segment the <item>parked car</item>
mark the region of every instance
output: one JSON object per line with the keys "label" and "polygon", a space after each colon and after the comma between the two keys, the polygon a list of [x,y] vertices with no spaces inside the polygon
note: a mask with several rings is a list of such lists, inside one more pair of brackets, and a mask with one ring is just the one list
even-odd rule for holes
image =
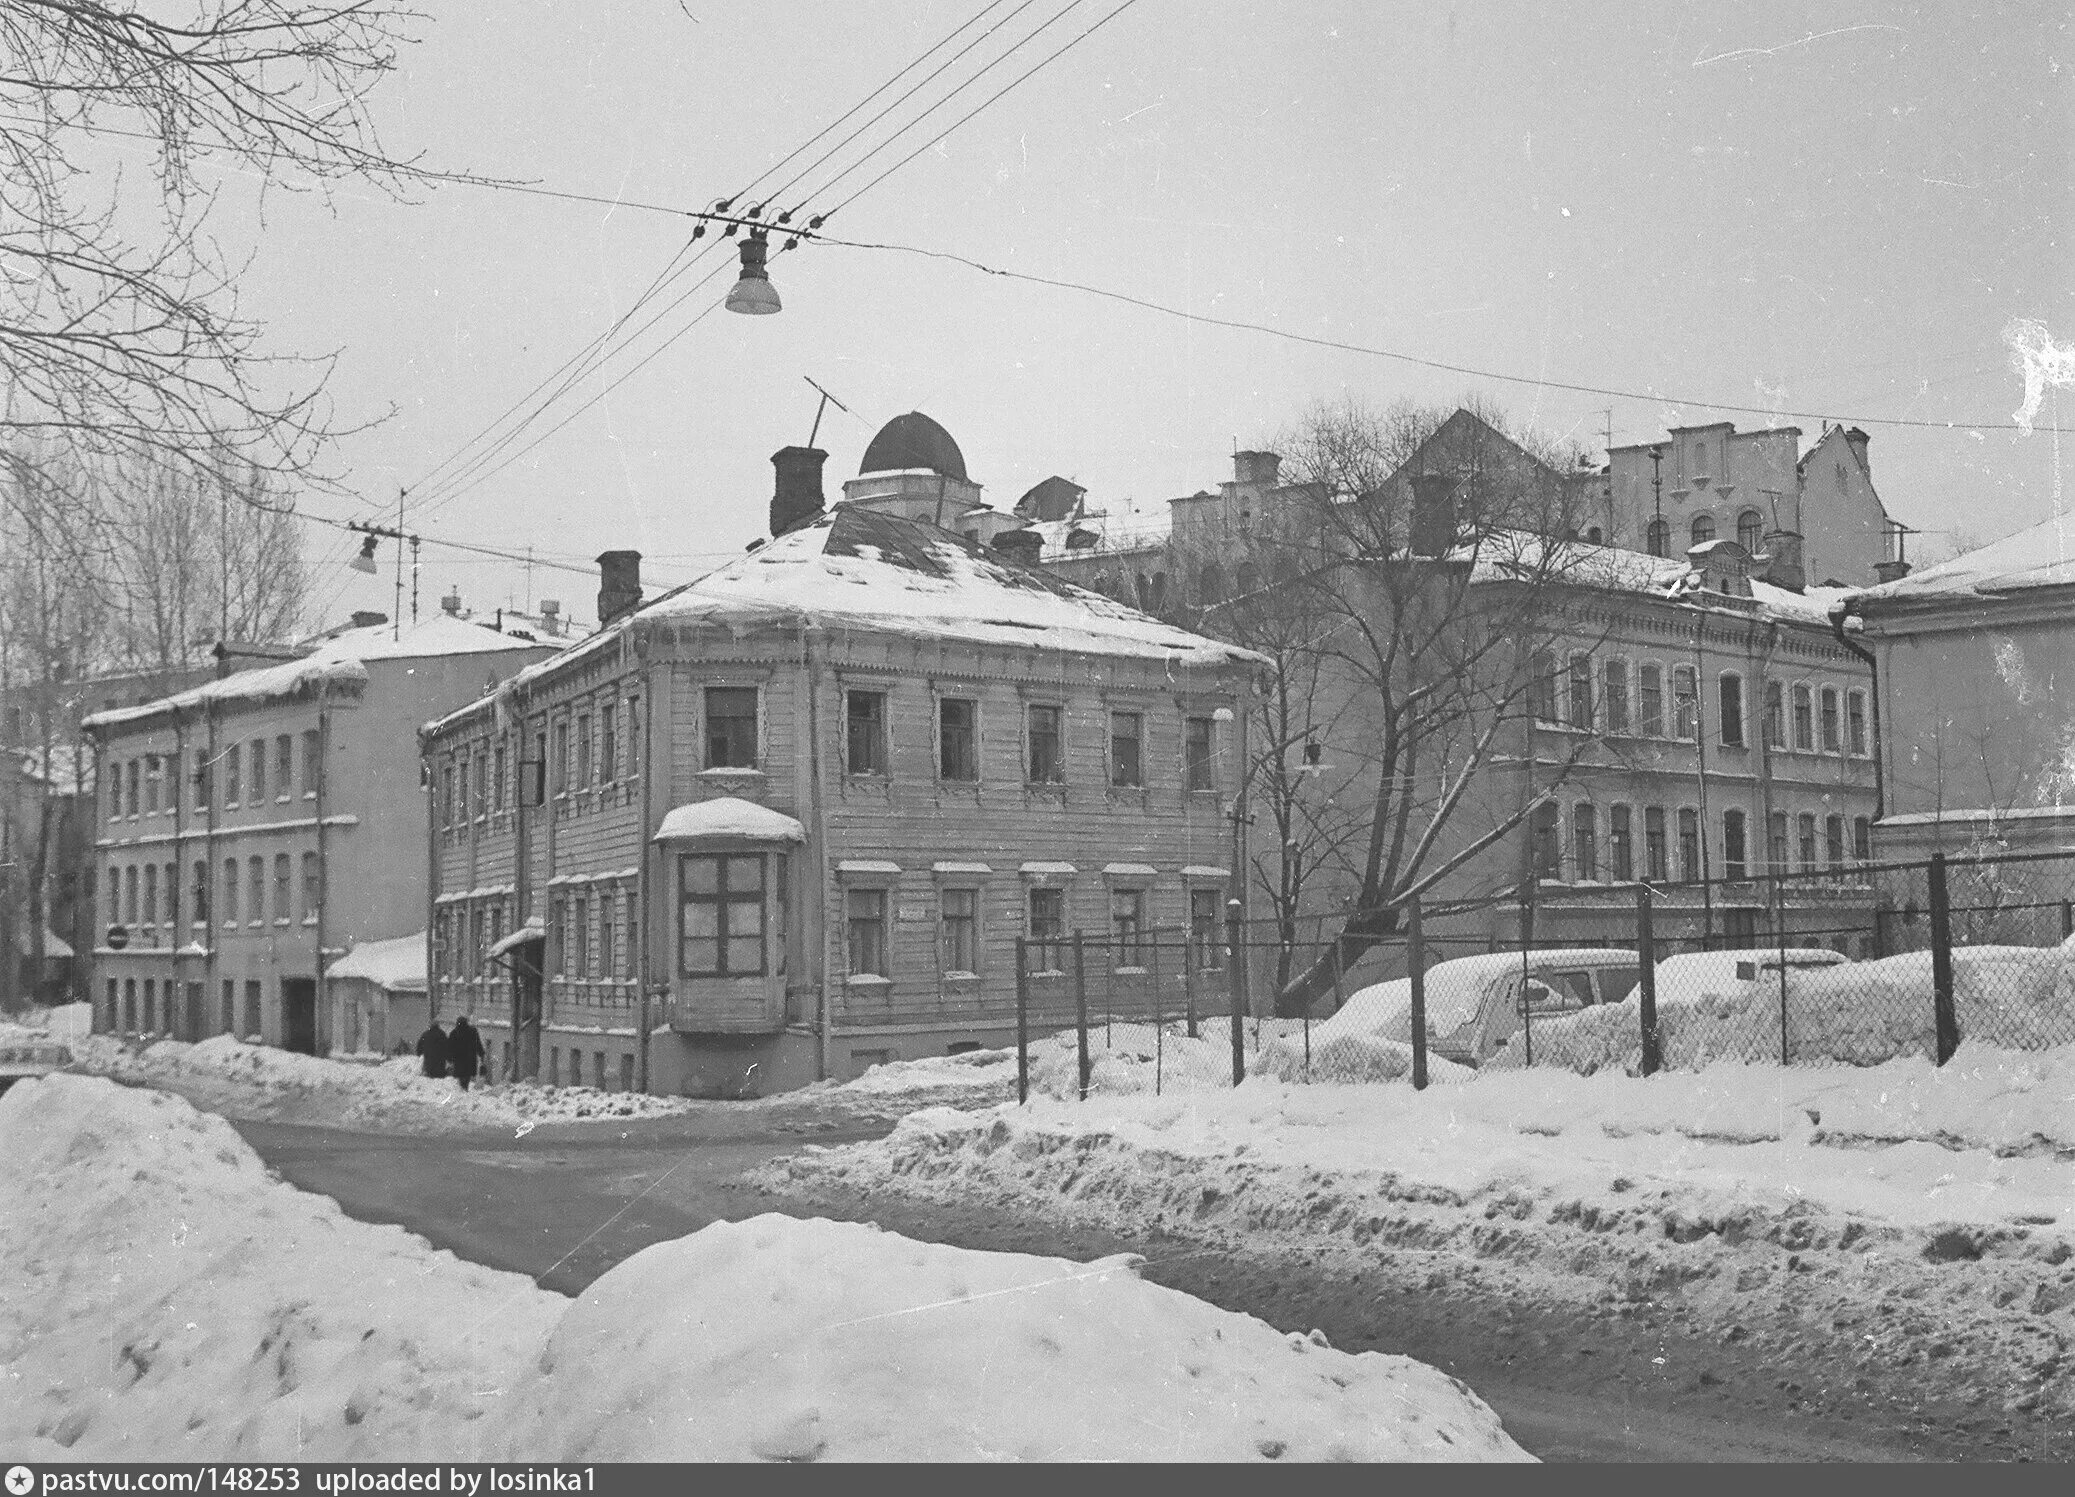
{"label": "parked car", "polygon": [[[1504,1047],[1527,1013],[1539,1021],[1618,1001],[1639,984],[1640,959],[1636,951],[1611,948],[1574,948],[1521,953],[1501,952],[1454,959],[1432,966],[1425,975],[1426,1026],[1430,1053],[1460,1064],[1477,1066]],[[1340,1034],[1366,1034],[1403,1043],[1411,1042],[1410,981],[1398,979],[1360,991],[1336,1014],[1311,1030],[1314,1048]]]}
{"label": "parked car", "polygon": [[1658,962],[1655,971],[1656,996],[1659,1003],[1695,1000],[1710,995],[1745,994],[1741,984],[1769,979],[1777,986],[1783,966],[1790,975],[1796,971],[1842,965],[1849,959],[1837,952],[1821,948],[1766,947],[1695,952],[1671,956]]}
{"label": "parked car", "polygon": [[73,1058],[68,1048],[61,1043],[45,1039],[0,1041],[0,1093],[4,1093],[17,1080],[45,1075],[70,1065]]}

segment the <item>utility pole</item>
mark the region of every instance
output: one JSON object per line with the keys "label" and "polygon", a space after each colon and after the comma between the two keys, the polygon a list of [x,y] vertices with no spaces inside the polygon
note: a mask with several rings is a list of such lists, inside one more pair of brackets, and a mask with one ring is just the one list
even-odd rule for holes
{"label": "utility pole", "polygon": [[[400,639],[403,583],[402,575],[403,561],[402,545],[399,543],[395,568],[395,601],[392,613],[392,639]],[[400,542],[404,539],[403,527],[406,490],[399,485],[398,515],[396,528],[393,533]],[[417,538],[412,537],[414,551]],[[414,565],[413,572],[415,582],[416,569]]]}
{"label": "utility pole", "polygon": [[[1663,453],[1662,444],[1651,446],[1650,454],[1653,465],[1653,493],[1654,515],[1652,530],[1653,537],[1660,533],[1663,525],[1662,502],[1661,464]],[[1665,543],[1669,552],[1668,538]]]}

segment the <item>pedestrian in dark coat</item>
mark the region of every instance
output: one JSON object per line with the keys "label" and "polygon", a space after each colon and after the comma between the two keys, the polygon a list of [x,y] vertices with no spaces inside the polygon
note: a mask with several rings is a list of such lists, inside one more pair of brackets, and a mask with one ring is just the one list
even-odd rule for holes
{"label": "pedestrian in dark coat", "polygon": [[462,1090],[466,1091],[480,1068],[486,1053],[479,1033],[464,1014],[456,1020],[451,1034],[448,1038],[448,1056],[452,1071]]}
{"label": "pedestrian in dark coat", "polygon": [[447,1034],[435,1018],[417,1040],[416,1053],[422,1059],[422,1074],[429,1078],[442,1078],[447,1074],[450,1042]]}

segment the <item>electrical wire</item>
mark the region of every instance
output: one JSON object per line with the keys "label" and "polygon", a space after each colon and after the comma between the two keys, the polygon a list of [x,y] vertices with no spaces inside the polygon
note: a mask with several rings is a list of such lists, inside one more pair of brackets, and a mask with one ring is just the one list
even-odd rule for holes
{"label": "electrical wire", "polygon": [[[1123,0],[1114,9],[975,107],[942,132],[879,174],[822,215],[824,219],[834,216],[904,166],[935,146],[977,115],[1135,5],[1139,0]],[[852,167],[822,187],[824,193],[857,168]]]}
{"label": "electrical wire", "polygon": [[[1779,419],[1826,420],[1836,424],[1934,430],[2022,430],[2018,423],[2002,421],[1943,421],[1830,414],[1818,411],[1796,411],[1581,384],[1510,374],[1440,361],[1398,351],[1298,333],[1263,323],[1198,313],[1092,284],[993,267],[961,254],[905,244],[849,240],[822,235],[810,242],[824,246],[894,252],[950,261],[991,276],[1089,295],[1202,325],[1258,333],[1306,345],[1401,362],[1420,367],[1492,381],[1604,397],[1678,405]],[[2059,432],[2063,429],[2034,423],[2033,430]]]}
{"label": "electrical wire", "polygon": [[[414,485],[411,489],[434,498],[439,484],[432,483],[443,471],[449,468],[472,447],[481,442],[556,379],[561,378],[563,382],[540,406],[514,424],[513,429],[491,443],[488,455],[493,456],[522,430],[579,381],[609,360],[613,353],[598,354],[612,338],[658,294],[681,275],[687,272],[707,253],[721,243],[717,240],[680,269],[674,268],[691,241],[678,252],[644,292],[610,328],[590,342],[501,414],[490,424]],[[813,136],[761,173],[732,197],[717,201],[730,202],[755,192],[762,183],[827,136],[972,26],[984,18],[1006,0],[992,0],[981,10],[941,38],[917,57],[899,69],[877,88]],[[910,88],[888,108],[897,108],[911,98],[944,70],[940,68],[921,83]],[[886,113],[882,110],[873,120],[844,138],[833,150],[840,150]],[[472,467],[479,466],[481,455],[472,459],[449,478],[464,476]],[[1033,0],[1025,0],[1025,5],[983,34],[979,41],[983,41]],[[471,185],[497,185],[488,179],[471,179]],[[589,200],[589,195],[555,193],[550,195],[569,196],[582,200]],[[970,45],[952,58],[953,63],[971,49]],[[652,318],[650,323],[637,330],[634,337],[654,323]],[[815,164],[827,159],[827,152]]]}

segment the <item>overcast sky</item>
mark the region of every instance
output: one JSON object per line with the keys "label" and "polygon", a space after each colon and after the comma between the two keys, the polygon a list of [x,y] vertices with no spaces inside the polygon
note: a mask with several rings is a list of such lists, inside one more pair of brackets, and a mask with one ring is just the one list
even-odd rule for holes
{"label": "overcast sky", "polygon": [[[997,506],[1057,472],[1103,501],[1170,498],[1229,478],[1232,446],[1261,445],[1310,402],[1342,393],[1449,403],[1472,390],[1593,453],[1702,420],[1769,423],[1732,405],[1827,416],[1868,426],[1874,478],[1891,512],[1910,524],[1987,539],[2052,514],[2067,468],[2055,434],[1974,428],[2010,421],[2022,394],[2001,334],[2019,316],[2070,337],[2075,55],[2061,6],[1455,5],[1139,1],[828,222],[830,235],[928,249],[1220,317],[1509,376],[1505,382],[1222,328],[907,253],[814,245],[772,260],[784,312],[760,319],[707,311],[733,283],[730,243],[697,262],[637,324],[727,261],[713,280],[523,431],[524,456],[457,493],[439,467],[623,313],[686,243],[689,222],[671,214],[446,185],[401,206],[356,189],[331,204],[273,195],[261,223],[233,185],[218,235],[257,249],[243,295],[278,348],[342,353],[332,383],[343,420],[398,413],[340,446],[334,461],[367,504],[313,495],[307,508],[347,519],[377,513],[408,485],[407,528],[584,562],[605,548],[639,548],[651,587],[688,579],[764,533],[773,450],[809,437],[818,379],[852,408],[821,423],[832,497],[880,422],[918,408],[944,423]],[[977,12],[986,0],[613,0],[468,6],[425,0],[428,22],[376,99],[390,147],[430,162],[630,202],[698,207],[739,189]],[[554,595],[588,619],[596,581],[427,549],[423,607],[454,584],[471,608]],[[1118,3],[1087,0],[946,109],[811,203],[828,208]],[[796,202],[1066,1],[1037,0],[929,89],[786,196]],[[348,539],[312,526],[315,606],[388,608],[390,580],[347,572]],[[2075,396],[2040,415],[2075,427]],[[1005,0],[953,47],[1016,8]]]}

